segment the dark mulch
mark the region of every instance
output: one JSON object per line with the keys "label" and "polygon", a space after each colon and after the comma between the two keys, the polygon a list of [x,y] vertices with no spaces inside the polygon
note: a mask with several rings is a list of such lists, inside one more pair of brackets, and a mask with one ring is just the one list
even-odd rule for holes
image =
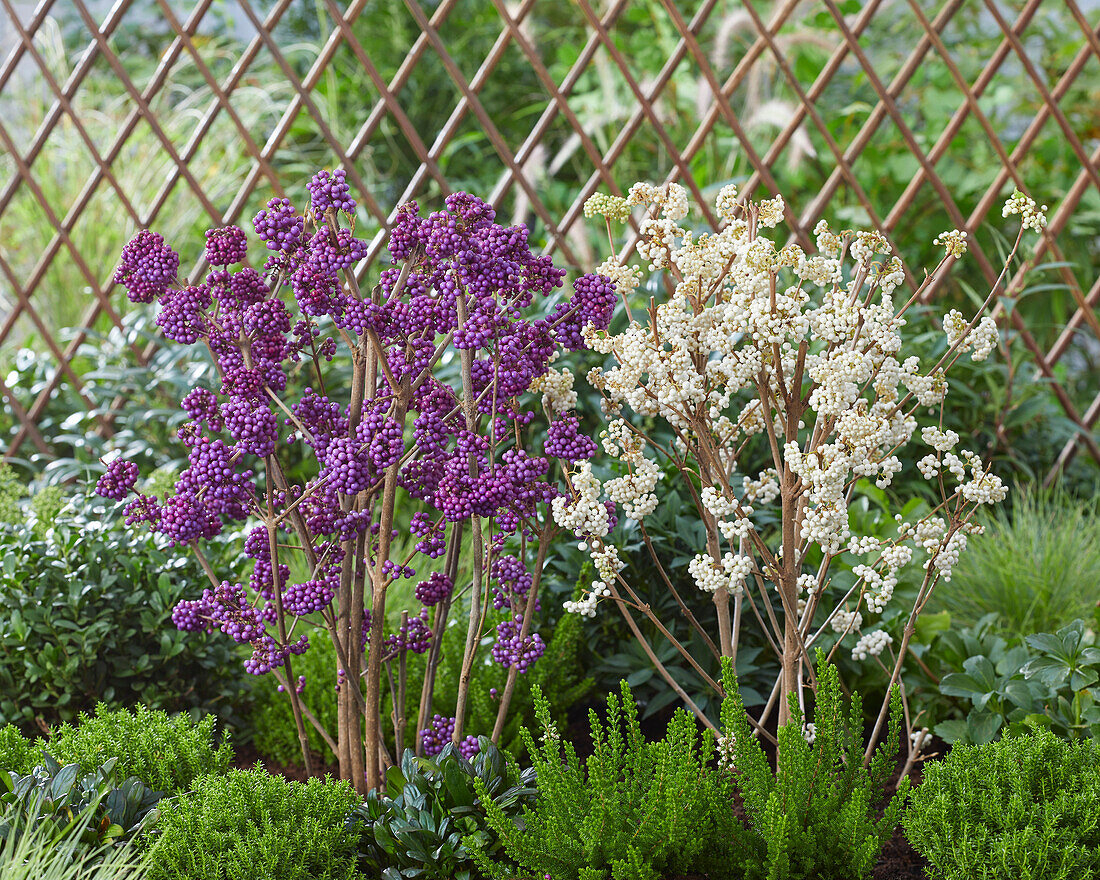
{"label": "dark mulch", "polygon": [[[270,774],[280,776],[291,781],[304,782],[311,776],[298,764],[283,764],[260,754],[252,743],[248,743],[235,748],[236,754],[232,766],[237,769],[251,769],[259,765]],[[319,755],[313,754],[312,776],[322,777],[328,774],[338,779],[339,773],[338,765],[326,765]]]}
{"label": "dark mulch", "polygon": [[873,871],[871,880],[923,880],[927,861],[914,851],[899,827],[884,848],[880,861]]}

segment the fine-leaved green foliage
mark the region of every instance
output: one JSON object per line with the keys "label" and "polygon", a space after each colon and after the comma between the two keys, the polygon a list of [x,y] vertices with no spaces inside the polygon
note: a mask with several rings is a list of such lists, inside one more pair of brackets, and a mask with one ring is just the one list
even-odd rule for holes
{"label": "fine-leaved green foliage", "polygon": [[930,862],[936,876],[945,880],[1066,880],[1096,876],[1100,870],[1100,746],[1089,740],[1066,742],[1045,729],[1034,735],[1011,736],[982,746],[955,745],[944,760],[926,764],[922,784],[915,789],[903,823],[912,846]]}
{"label": "fine-leaved green foliage", "polygon": [[[713,753],[713,737],[706,732],[701,741],[693,718],[679,709],[670,722],[664,739],[648,744],[639,727],[637,705],[626,682],[621,683],[621,698],[610,693],[605,724],[594,711],[590,712],[593,752],[582,768],[574,747],[563,739],[551,719],[549,706],[540,689],[533,692],[536,716],[543,731],[539,745],[525,728],[522,734],[537,774],[539,795],[533,808],[524,809],[519,826],[492,802],[482,782],[474,780],[490,826],[499,837],[506,855],[522,868],[556,880],[579,877],[583,880],[653,880],[666,874],[694,871],[729,844],[735,823],[718,774],[707,765]],[[497,878],[515,876],[508,868],[479,858],[481,870]],[[730,860],[713,857],[716,866]]]}
{"label": "fine-leaved green foliage", "polygon": [[225,773],[232,758],[232,751],[227,737],[215,744],[215,718],[209,714],[196,723],[186,715],[171,716],[138,704],[132,713],[126,710],[113,711],[101,703],[93,717],[82,713],[74,725],[62,724],[44,748],[62,764],[78,764],[88,773],[110,758],[118,758],[117,770],[121,778],[135,776],[151,788],[170,794],[189,789],[194,780],[201,775]]}
{"label": "fine-leaved green foliage", "polygon": [[1030,633],[1055,631],[1077,618],[1090,617],[1096,603],[1096,587],[1100,580],[1100,507],[1095,500],[1083,502],[1061,489],[1042,490],[1033,487],[1014,493],[1012,507],[988,512],[981,518],[986,533],[972,538],[950,581],[939,585],[933,597],[930,610],[948,610],[954,626],[976,627],[986,615],[993,615],[992,630],[1014,644]]}
{"label": "fine-leaved green foliage", "polygon": [[21,776],[29,774],[36,764],[41,761],[41,742],[27,739],[15,725],[10,724],[0,727],[0,773],[13,772]]}
{"label": "fine-leaved green foliage", "polygon": [[747,880],[857,880],[867,877],[898,822],[908,789],[907,778],[885,805],[885,785],[895,765],[899,743],[901,700],[897,690],[892,695],[887,741],[876,750],[868,768],[864,768],[863,723],[861,700],[855,692],[846,715],[837,668],[827,663],[819,651],[813,742],[804,735],[804,717],[795,696],[791,694],[791,720],[777,731],[778,772],[774,772],[761,744],[752,734],[729,660],[724,661],[723,683],[727,694],[720,713],[745,811],[751,830],[738,854]]}
{"label": "fine-leaved green foliage", "polygon": [[204,776],[195,781],[193,791],[162,803],[156,838],[150,850],[150,880],[347,880],[359,876],[356,870],[356,837],[344,823],[360,801],[349,783],[311,777],[306,783],[291,782],[258,769],[247,771],[235,770],[223,776]]}

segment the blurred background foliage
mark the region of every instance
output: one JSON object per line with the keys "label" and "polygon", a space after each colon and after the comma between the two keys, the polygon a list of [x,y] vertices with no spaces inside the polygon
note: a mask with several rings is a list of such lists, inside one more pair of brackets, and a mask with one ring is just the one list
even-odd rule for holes
{"label": "blurred background foliage", "polygon": [[[568,78],[592,33],[580,5],[535,2],[517,29],[543,65],[538,71],[513,38],[501,41],[504,2],[397,4],[368,0],[350,29],[383,83],[400,82],[393,94],[415,135],[412,139],[393,112],[375,113],[381,94],[356,52],[343,40],[327,52],[334,21],[323,0],[291,4],[269,33],[279,57],[260,41],[226,101],[212,85],[230,76],[274,4],[220,1],[200,21],[190,47],[183,47],[149,105],[160,130],[135,115],[134,97],[102,54],[95,56],[72,100],[74,116],[61,112],[30,169],[42,198],[26,184],[16,186],[0,214],[0,250],[9,270],[0,276],[0,314],[11,313],[19,298],[11,282],[37,281],[30,301],[40,321],[21,314],[0,349],[0,375],[25,408],[55,379],[56,355],[46,345],[43,329],[66,345],[83,327],[124,242],[146,221],[184,253],[183,268],[195,267],[210,208],[246,223],[274,192],[266,170],[256,171],[241,131],[259,148],[270,143],[268,166],[290,198],[300,202],[309,174],[346,158],[382,215],[360,199],[359,234],[375,236],[387,211],[411,197],[433,208],[444,194],[439,179],[421,169],[420,149],[429,151],[450,187],[499,197],[501,220],[530,224],[534,240],[557,248],[560,260],[583,272],[605,257],[598,228],[581,218],[555,240],[544,220],[559,223],[593,173],[593,160],[565,114],[557,113],[531,149],[521,149],[552,99],[540,75],[559,85]],[[602,156],[613,150],[612,181],[623,190],[636,180],[662,179],[678,167],[669,147],[685,152],[711,102],[710,76],[723,83],[744,62],[756,41],[757,27],[743,4],[724,0],[697,29],[701,61],[678,49],[681,36],[660,0],[624,3],[609,33],[631,76],[602,47],[572,80],[568,107]],[[727,101],[754,151],[764,157],[784,128],[795,126],[786,146],[770,157],[769,172],[798,215],[827,193],[822,213],[836,225],[869,225],[859,191],[884,219],[921,169],[897,124],[885,118],[839,183],[831,140],[843,151],[857,138],[879,103],[870,75],[850,53],[817,95],[812,119],[773,53],[757,54]],[[1026,348],[1009,330],[1010,376],[975,376],[964,392],[994,418],[997,454],[1013,459],[1012,468],[1045,473],[1073,431]],[[1012,303],[1040,347],[1053,345],[1100,268],[1100,193],[1090,186],[1060,238],[1061,250],[1028,276]],[[135,91],[143,91],[172,48],[174,29],[187,21],[180,7],[173,22],[153,0],[136,0],[107,40]],[[929,153],[964,98],[950,70],[933,49],[897,97],[898,109],[920,150]],[[1003,164],[973,112],[944,149],[936,170],[962,218],[970,216]],[[844,37],[820,4],[800,3],[781,25],[775,42],[805,94]],[[977,104],[1010,152],[1045,103],[1019,58],[1010,53]],[[1038,200],[1056,206],[1081,173],[1081,164],[1055,120],[1049,118],[1015,166]],[[1065,4],[1043,3],[1023,31],[1027,53],[1048,88],[1054,88],[1084,44],[1084,36]],[[894,239],[916,278],[938,261],[933,236],[956,224],[927,180],[893,221]],[[56,99],[44,75],[28,56],[0,97],[5,127],[16,145],[34,142]],[[941,32],[947,52],[968,84],[976,80],[1004,38],[979,3],[964,3]],[[866,23],[859,42],[879,80],[888,84],[914,45],[915,13],[902,2],[889,2]],[[753,174],[750,157],[721,118],[682,165],[709,197],[728,181],[744,184]],[[60,83],[81,64],[89,27],[74,8],[64,7],[36,31],[33,43],[42,66]],[[1100,343],[1082,323],[1053,373],[1080,413],[1095,397]],[[1084,74],[1061,96],[1060,109],[1088,150],[1095,144],[1097,80]],[[938,291],[935,311],[973,304],[990,285],[972,254]],[[1006,245],[996,210],[972,238],[997,266]],[[516,184],[493,143],[495,136],[515,156],[540,205]],[[61,378],[57,411],[98,408],[98,394],[76,399]],[[446,59],[423,36],[413,10],[442,18],[438,33]],[[452,68],[475,86],[486,120],[479,119],[452,78]],[[13,407],[0,414],[0,435],[9,443],[19,429]],[[94,347],[115,327],[102,310],[92,321]],[[33,471],[71,453],[64,443],[37,458]],[[133,360],[145,360],[156,342],[150,335],[133,342]],[[16,177],[16,159],[0,148],[0,179]],[[840,2],[850,27],[860,24],[861,2]],[[756,3],[761,20],[771,21],[781,4]],[[653,98],[653,118],[642,112],[633,89]],[[57,237],[57,222],[72,212],[67,245]],[[997,4],[1006,20],[1015,20],[1022,3]],[[53,448],[52,404],[40,413]],[[100,178],[81,212],[82,192],[93,173]],[[77,352],[74,373],[98,369]],[[99,158],[113,156],[109,179],[97,171]],[[125,315],[130,304],[111,295],[110,307]],[[307,101],[287,75],[307,84]]]}

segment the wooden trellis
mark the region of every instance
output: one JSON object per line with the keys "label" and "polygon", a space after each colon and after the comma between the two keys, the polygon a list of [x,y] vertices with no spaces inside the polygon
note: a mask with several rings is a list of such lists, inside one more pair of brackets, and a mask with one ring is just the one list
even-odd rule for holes
{"label": "wooden trellis", "polygon": [[[365,0],[303,4],[290,0],[232,2],[238,31],[229,64],[214,65],[205,50],[214,0],[116,0],[107,12],[90,0],[42,0],[37,6],[0,0],[9,49],[0,69],[0,102],[17,100],[29,80],[45,98],[45,112],[28,138],[0,114],[0,151],[9,173],[0,182],[0,231],[15,199],[22,198],[41,212],[53,232],[28,271],[17,270],[6,236],[0,234],[0,282],[10,301],[0,324],[0,346],[13,344],[19,327],[34,333],[55,368],[48,384],[28,400],[0,381],[6,405],[21,426],[4,453],[12,457],[27,443],[46,454],[50,446],[35,425],[62,382],[81,395],[83,379],[70,363],[88,334],[80,331],[63,343],[38,309],[53,262],[66,259],[90,292],[79,328],[122,323],[111,265],[99,264],[83,251],[72,231],[96,209],[95,195],[107,192],[114,206],[110,223],[155,229],[172,195],[181,189],[213,225],[247,221],[256,205],[290,186],[286,152],[299,131],[307,127],[329,157],[327,165],[343,167],[375,236],[363,273],[378,259],[395,208],[409,199],[456,189],[447,164],[464,134],[473,130],[501,172],[488,196],[498,206],[522,204],[546,238],[546,248],[574,266],[583,265],[583,202],[599,189],[620,193],[619,167],[628,148],[652,144],[652,178],[681,181],[705,207],[714,181],[698,179],[698,159],[717,142],[736,145],[747,164],[739,182],[744,196],[766,196],[782,190],[775,170],[799,139],[816,142],[821,163],[831,169],[811,200],[787,210],[791,233],[808,245],[813,227],[842,193],[897,245],[916,200],[935,194],[947,224],[969,232],[974,263],[988,285],[997,278],[999,261],[977,234],[1014,185],[1028,194],[1043,181],[1025,180],[1021,168],[1043,132],[1056,131],[1080,169],[1056,202],[1040,190],[1035,198],[1050,203],[1050,224],[1029,255],[1033,263],[1049,262],[1077,307],[1050,345],[1044,346],[1017,309],[1000,310],[1078,431],[1057,456],[1056,472],[1082,447],[1100,462],[1095,426],[1100,413],[1100,380],[1075,397],[1059,380],[1058,363],[1085,338],[1100,343],[1094,263],[1072,264],[1086,245],[1071,230],[1083,201],[1100,191],[1100,142],[1095,119],[1064,111],[1066,95],[1100,81],[1100,7],[1072,0],[988,0],[821,2],[626,0],[491,0],[498,30],[482,58],[456,57],[451,19],[470,7],[459,0],[400,0],[418,33],[388,69],[362,38],[378,8]],[[506,57],[523,59],[538,89],[526,136],[512,144],[501,130],[501,110],[485,98]],[[885,201],[869,193],[859,159],[884,131],[901,139],[915,163],[912,179],[898,196]],[[54,169],[41,158],[53,131],[63,125],[77,140],[92,171],[70,204],[59,206],[42,188]],[[215,197],[194,163],[214,125],[230,126],[248,167],[233,192]],[[324,105],[326,77],[338,57],[356,66],[372,90],[350,137],[338,130]],[[135,131],[147,127],[171,167],[153,197],[140,204],[118,175]],[[961,133],[975,126],[996,157],[965,211],[944,174]],[[454,108],[429,132],[411,118],[406,89],[417,70],[429,61],[444,72]],[[168,131],[161,98],[184,63],[206,91],[206,103],[184,140]],[[1030,54],[1030,28],[1042,9],[1057,4],[1077,28],[1064,38],[1075,49],[1054,72]],[[771,87],[791,97],[789,114],[764,137],[746,125],[742,97],[765,67]],[[1036,90],[1038,111],[1009,130],[990,119],[988,99],[1007,71]],[[110,138],[93,136],[81,95],[92,75],[108,77],[128,109]],[[168,30],[146,77],[135,77],[118,47],[119,32],[134,16]],[[382,188],[365,168],[382,128],[394,133],[418,164],[397,187]],[[610,135],[594,130],[590,97],[577,88],[593,71],[614,81],[630,104]],[[258,127],[244,120],[234,99],[261,67],[284,83],[269,124]],[[823,116],[827,93],[855,70],[870,99],[859,122],[840,133]],[[935,65],[955,91],[944,119],[915,118],[906,105],[909,89]],[[960,16],[979,16],[996,47],[976,68],[961,63],[947,36]],[[574,151],[572,197],[565,205],[548,204],[545,151],[553,133],[555,150],[567,134]],[[620,40],[627,19],[641,4],[665,52],[661,65],[641,67]],[[876,22],[903,15],[913,32],[903,54],[887,65],[871,51]],[[565,7],[580,36],[566,64],[534,22]],[[44,58],[40,37],[55,18],[65,18],[72,64],[63,76]],[[305,4],[315,16],[312,56],[289,52],[285,21]],[[820,64],[795,63],[790,34],[812,12]],[[684,122],[669,94],[687,81],[703,94],[685,140]],[[715,34],[736,19],[742,37],[736,52],[715,52]],[[1004,283],[1010,293],[1025,284],[1022,270]]]}

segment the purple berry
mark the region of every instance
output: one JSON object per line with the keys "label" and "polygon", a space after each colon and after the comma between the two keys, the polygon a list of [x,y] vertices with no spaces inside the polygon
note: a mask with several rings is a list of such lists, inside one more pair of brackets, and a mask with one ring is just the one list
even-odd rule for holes
{"label": "purple berry", "polygon": [[107,465],[106,471],[98,480],[95,489],[96,495],[115,500],[121,500],[125,498],[136,484],[139,474],[139,467],[134,463],[120,459],[116,459]]}

